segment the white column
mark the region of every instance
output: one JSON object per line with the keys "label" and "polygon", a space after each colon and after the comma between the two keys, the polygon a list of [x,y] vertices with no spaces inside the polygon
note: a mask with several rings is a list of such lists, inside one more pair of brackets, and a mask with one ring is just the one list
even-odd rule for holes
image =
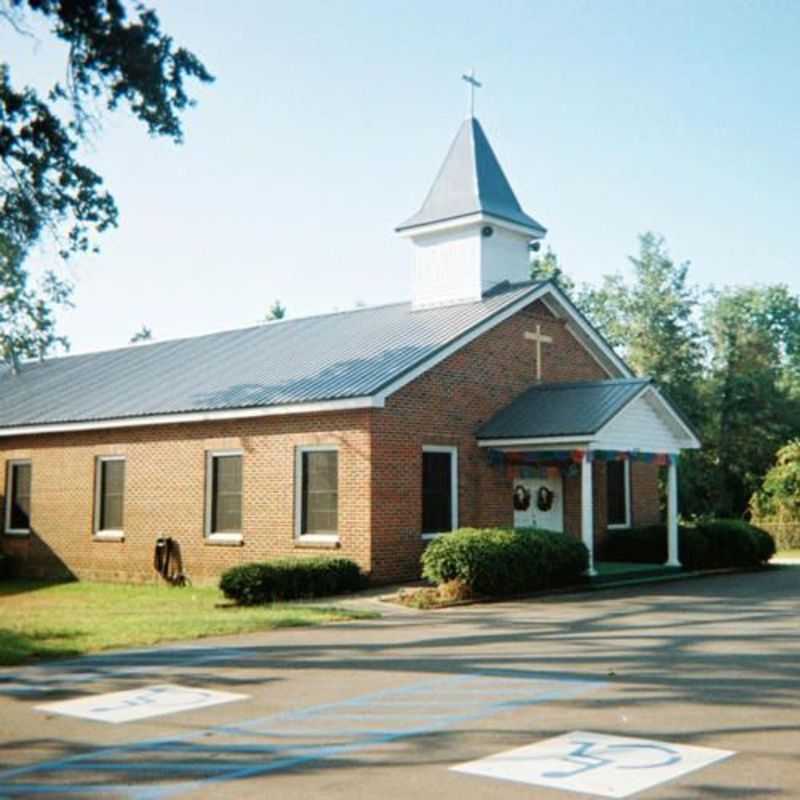
{"label": "white column", "polygon": [[587,449],[583,454],[581,468],[581,501],[582,517],[581,530],[582,540],[589,553],[589,564],[586,574],[590,576],[596,575],[593,558],[594,534],[593,499],[593,489],[592,462],[590,458],[590,453]]}
{"label": "white column", "polygon": [[667,519],[668,557],[665,566],[677,567],[681,566],[678,549],[678,504],[677,481],[677,470],[676,457],[671,455],[668,469],[667,502]]}

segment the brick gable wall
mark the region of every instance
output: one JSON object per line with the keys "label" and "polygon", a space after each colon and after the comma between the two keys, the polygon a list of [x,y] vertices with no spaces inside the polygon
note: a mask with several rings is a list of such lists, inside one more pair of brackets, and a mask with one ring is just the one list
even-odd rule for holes
{"label": "brick gable wall", "polygon": [[[419,574],[419,557],[426,542],[420,537],[422,454],[423,445],[447,445],[459,447],[459,525],[468,526],[512,525],[511,478],[504,468],[488,464],[486,452],[476,445],[475,432],[479,426],[536,381],[535,344],[524,339],[524,332],[541,323],[543,333],[553,338],[553,344],[543,346],[542,379],[547,382],[602,379],[608,377],[596,361],[539,300],[479,338],[388,398],[386,408],[373,417],[373,483],[372,487],[373,571],[378,580],[404,579]],[[580,536],[580,477],[565,479],[565,529],[574,535]],[[604,468],[599,463],[595,467],[596,533],[605,528],[605,497]]]}

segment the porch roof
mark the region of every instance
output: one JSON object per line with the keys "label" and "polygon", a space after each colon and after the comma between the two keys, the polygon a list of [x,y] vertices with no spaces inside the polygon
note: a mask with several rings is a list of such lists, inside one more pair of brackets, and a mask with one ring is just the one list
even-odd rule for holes
{"label": "porch roof", "polygon": [[583,442],[595,448],[628,450],[635,449],[659,452],[675,452],[681,449],[700,447],[698,438],[676,408],[659,392],[651,378],[631,378],[612,380],[540,384],[527,390],[483,425],[477,432],[479,443],[484,446],[538,445],[558,441]]}

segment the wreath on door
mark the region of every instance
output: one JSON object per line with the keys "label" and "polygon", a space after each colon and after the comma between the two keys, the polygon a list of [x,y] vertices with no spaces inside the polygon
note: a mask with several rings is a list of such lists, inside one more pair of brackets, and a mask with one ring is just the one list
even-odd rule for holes
{"label": "wreath on door", "polygon": [[536,504],[538,509],[541,511],[549,511],[552,507],[555,496],[555,494],[552,490],[545,486],[541,486],[537,492]]}
{"label": "wreath on door", "polygon": [[530,490],[521,484],[515,487],[513,495],[513,506],[516,511],[525,511],[530,507],[531,501],[531,494]]}

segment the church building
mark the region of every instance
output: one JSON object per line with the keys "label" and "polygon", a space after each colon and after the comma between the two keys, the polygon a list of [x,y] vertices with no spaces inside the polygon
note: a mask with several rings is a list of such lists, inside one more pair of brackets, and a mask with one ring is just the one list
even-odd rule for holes
{"label": "church building", "polygon": [[659,471],[666,473],[669,562],[677,565],[677,456],[700,443],[679,412],[649,378],[637,377],[555,283],[530,281],[530,253],[547,231],[522,209],[476,117],[465,119],[420,210],[396,229],[409,243],[413,285],[410,302],[268,323],[244,329],[23,364],[18,372],[0,366],[0,467],[3,473],[1,546],[25,574],[136,581],[155,580],[154,546],[164,536],[178,543],[185,571],[194,582],[211,582],[229,566],[281,556],[338,555],[354,559],[377,582],[416,578],[426,542],[459,527],[534,526],[581,538],[595,557],[608,530],[660,522]]}

